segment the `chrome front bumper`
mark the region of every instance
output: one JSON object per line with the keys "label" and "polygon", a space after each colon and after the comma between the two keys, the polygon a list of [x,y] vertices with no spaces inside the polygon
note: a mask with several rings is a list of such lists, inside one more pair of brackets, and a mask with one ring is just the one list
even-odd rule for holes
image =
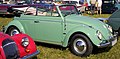
{"label": "chrome front bumper", "polygon": [[19,59],[28,59],[33,57],[39,54],[41,52],[37,50],[37,51],[32,54],[25,56]]}
{"label": "chrome front bumper", "polygon": [[110,47],[115,45],[117,42],[117,36],[114,37],[113,37],[106,43],[100,43],[98,46],[98,48]]}

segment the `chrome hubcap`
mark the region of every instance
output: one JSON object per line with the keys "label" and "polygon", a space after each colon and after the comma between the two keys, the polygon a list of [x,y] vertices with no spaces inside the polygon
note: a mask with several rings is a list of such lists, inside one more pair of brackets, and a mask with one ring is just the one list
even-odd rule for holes
{"label": "chrome hubcap", "polygon": [[15,30],[12,30],[10,35],[12,36],[16,34],[19,34],[19,31],[17,29],[13,29]]}
{"label": "chrome hubcap", "polygon": [[79,53],[80,54],[84,54],[86,52],[87,46],[84,40],[79,38],[78,40],[77,38],[74,42],[74,47],[75,51]]}

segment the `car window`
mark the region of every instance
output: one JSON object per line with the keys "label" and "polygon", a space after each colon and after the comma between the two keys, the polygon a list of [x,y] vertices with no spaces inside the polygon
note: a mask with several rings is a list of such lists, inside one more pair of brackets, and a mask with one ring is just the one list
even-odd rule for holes
{"label": "car window", "polygon": [[27,7],[25,11],[24,10],[25,14],[26,15],[36,15],[36,8],[34,7]]}
{"label": "car window", "polygon": [[58,13],[56,8],[55,7],[45,6],[38,6],[34,7],[28,7],[25,12],[26,15],[30,15],[43,16],[47,16],[58,17],[59,15],[59,13]]}
{"label": "car window", "polygon": [[78,11],[75,6],[71,5],[64,5],[59,7],[61,11],[61,12],[63,15],[64,16],[70,15],[73,14],[79,14]]}
{"label": "car window", "polygon": [[45,7],[47,6],[41,6],[43,7],[39,6],[37,8],[37,15],[40,16],[38,15],[49,16],[57,16],[58,18],[59,14],[60,13],[58,13],[56,8],[54,6],[48,7],[49,6]]}

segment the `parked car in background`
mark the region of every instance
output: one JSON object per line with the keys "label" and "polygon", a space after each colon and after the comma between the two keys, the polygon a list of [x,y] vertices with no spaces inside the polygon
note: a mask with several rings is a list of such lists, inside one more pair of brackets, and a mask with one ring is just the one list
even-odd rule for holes
{"label": "parked car in background", "polygon": [[62,2],[65,4],[71,4],[76,5],[78,10],[80,10],[80,12],[85,12],[88,7],[88,3],[87,0],[63,0]]}
{"label": "parked car in background", "polygon": [[27,6],[28,4],[31,5],[32,4],[32,0],[1,0],[0,3],[0,15],[4,16],[8,15],[6,16],[14,16],[14,14],[15,16],[14,11],[16,12],[18,11],[12,10],[10,9],[16,7],[14,8],[18,8],[20,7]]}
{"label": "parked car in background", "polygon": [[12,8],[19,8],[24,7],[29,5],[21,5],[9,4],[0,4],[0,15],[5,16],[14,16],[16,11],[17,12],[19,11],[15,10],[12,10]]}
{"label": "parked car in background", "polygon": [[22,59],[35,58],[38,56],[36,55],[40,53],[39,52],[36,47],[35,43],[31,37],[25,34],[21,33],[17,34],[13,36],[9,36],[8,34],[3,34],[5,33],[0,32],[0,47],[1,45],[0,52],[0,59],[20,59],[18,58]]}
{"label": "parked car in background", "polygon": [[115,4],[115,8],[120,9],[120,0],[114,0],[117,2]]}
{"label": "parked car in background", "polygon": [[18,17],[14,17],[14,20],[10,21],[7,26],[4,27],[4,33],[6,33],[12,36],[21,32],[25,33],[31,36],[35,41],[47,43],[58,45],[65,47],[69,47],[71,52],[76,55],[79,56],[87,56],[91,54],[93,50],[93,47],[97,46],[98,48],[109,47],[110,47],[116,44],[117,41],[112,34],[112,28],[110,27],[106,24],[98,20],[93,20],[95,19],[85,16],[81,15],[79,11],[78,10],[75,5],[68,5],[70,4],[62,5],[52,5],[51,3],[50,7],[44,5],[38,6],[39,5],[28,7],[24,13],[25,14],[20,14],[22,15]]}
{"label": "parked car in background", "polygon": [[119,5],[120,1],[118,0],[102,0],[102,4],[103,2],[102,7],[102,13],[112,13],[119,9],[120,9],[120,3]]}
{"label": "parked car in background", "polygon": [[2,15],[6,15],[13,14],[7,11],[10,6],[14,6],[13,5],[5,4],[0,4],[0,14]]}
{"label": "parked car in background", "polygon": [[104,21],[105,21],[105,23],[109,24],[113,29],[114,33],[117,34],[117,32],[120,36],[120,16],[119,18],[120,13],[120,9],[116,11],[108,18],[98,18],[99,20]]}
{"label": "parked car in background", "polygon": [[108,19],[108,24],[113,27],[114,32],[115,31],[118,31],[119,35],[120,33],[120,16],[119,18],[120,13],[120,9],[118,10],[111,15]]}

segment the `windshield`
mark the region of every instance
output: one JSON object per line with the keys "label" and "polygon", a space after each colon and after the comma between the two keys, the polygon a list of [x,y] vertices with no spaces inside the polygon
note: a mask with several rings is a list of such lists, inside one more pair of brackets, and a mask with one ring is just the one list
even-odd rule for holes
{"label": "windshield", "polygon": [[[63,5],[57,6],[60,8],[58,8],[54,5],[44,5],[46,4],[42,5],[36,6],[27,7],[23,9],[23,7],[21,11],[23,10],[25,13],[23,14],[27,15],[31,15],[42,16],[49,16],[56,17],[60,17],[60,15],[61,13],[63,17],[64,15],[64,17],[69,15],[74,14],[78,15],[79,13],[76,7],[77,6],[71,5]],[[60,10],[60,14],[59,12]],[[58,9],[59,9],[59,10],[58,11]]]}
{"label": "windshield", "polygon": [[63,16],[65,16],[73,14],[77,14],[78,15],[79,14],[77,8],[73,5],[63,5],[59,7]]}
{"label": "windshield", "polygon": [[25,14],[27,15],[31,15],[42,16],[46,16],[59,17],[59,13],[57,11],[56,7],[52,5],[46,4],[42,4],[44,5],[41,5],[29,7],[26,9],[25,10]]}

